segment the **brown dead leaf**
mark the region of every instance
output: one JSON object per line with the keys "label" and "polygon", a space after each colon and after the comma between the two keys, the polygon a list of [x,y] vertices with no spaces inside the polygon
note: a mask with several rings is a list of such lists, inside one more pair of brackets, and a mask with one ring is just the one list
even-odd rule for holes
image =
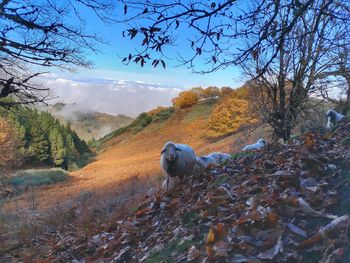
{"label": "brown dead leaf", "polygon": [[322,241],[322,236],[321,234],[317,234],[315,235],[310,238],[306,240],[301,243],[300,242],[299,248],[307,248],[312,246]]}
{"label": "brown dead leaf", "polygon": [[210,228],[208,233],[207,236],[206,243],[207,245],[213,243],[215,240],[215,236],[213,228]]}
{"label": "brown dead leaf", "polygon": [[268,213],[266,218],[269,225],[271,226],[275,226],[277,223],[279,219],[279,215],[278,214],[274,212],[269,212],[271,213]]}
{"label": "brown dead leaf", "polygon": [[136,212],[135,215],[135,216],[140,217],[144,215],[152,209],[148,208],[145,208],[143,209],[142,209]]}

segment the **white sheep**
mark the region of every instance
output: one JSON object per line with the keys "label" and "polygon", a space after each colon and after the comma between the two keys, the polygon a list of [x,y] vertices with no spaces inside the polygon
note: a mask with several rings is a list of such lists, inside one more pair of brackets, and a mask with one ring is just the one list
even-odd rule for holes
{"label": "white sheep", "polygon": [[334,126],[344,118],[345,118],[345,116],[339,113],[334,110],[328,110],[325,114],[328,120],[327,123],[327,128],[330,129]]}
{"label": "white sheep", "polygon": [[216,160],[211,156],[199,156],[201,157],[196,157],[197,165],[198,163],[199,167],[203,168],[204,169],[212,167],[217,165],[218,164]]}
{"label": "white sheep", "polygon": [[160,163],[161,167],[166,174],[166,190],[169,190],[169,185],[170,177],[178,177],[181,183],[187,177],[193,174],[196,163],[196,158],[195,154],[193,150],[190,146],[183,144],[176,144],[172,142],[167,142],[164,146],[161,152],[161,156]]}
{"label": "white sheep", "polygon": [[214,158],[217,163],[220,164],[221,164],[227,160],[231,158],[231,155],[226,153],[216,152],[210,154],[207,156]]}
{"label": "white sheep", "polygon": [[257,150],[262,148],[266,146],[266,144],[265,140],[261,138],[262,139],[260,139],[254,144],[247,145],[243,147],[242,151],[244,151]]}

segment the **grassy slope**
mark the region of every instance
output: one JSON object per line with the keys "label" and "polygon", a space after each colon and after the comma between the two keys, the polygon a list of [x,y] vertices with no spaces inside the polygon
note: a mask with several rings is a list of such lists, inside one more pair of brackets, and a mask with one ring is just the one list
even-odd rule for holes
{"label": "grassy slope", "polygon": [[[71,177],[67,182],[57,185],[44,187],[39,190],[38,195],[38,201],[39,209],[45,208],[54,204],[59,200],[62,202],[75,196],[82,190],[87,190],[101,192],[107,192],[107,189],[116,189],[117,185],[122,181],[136,175],[143,176],[148,176],[162,179],[161,172],[159,165],[160,155],[160,151],[164,143],[170,140],[179,143],[186,143],[193,147],[197,155],[203,155],[214,151],[235,152],[239,151],[244,144],[255,141],[257,137],[262,137],[262,130],[258,129],[253,132],[248,139],[249,134],[245,131],[235,134],[217,142],[209,142],[206,138],[208,117],[214,105],[213,101],[208,103],[201,104],[189,109],[181,110],[168,119],[164,121],[153,123],[137,134],[125,133],[111,139],[105,143],[103,151],[96,157],[96,161],[92,162],[81,170],[71,173]],[[17,201],[17,205],[26,205],[26,196],[21,196]],[[157,185],[161,184],[157,180]]]}

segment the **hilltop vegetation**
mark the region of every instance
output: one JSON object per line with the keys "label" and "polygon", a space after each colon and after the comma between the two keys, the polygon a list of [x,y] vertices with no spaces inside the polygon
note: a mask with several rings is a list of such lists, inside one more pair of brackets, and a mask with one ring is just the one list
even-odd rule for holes
{"label": "hilltop vegetation", "polygon": [[[198,105],[210,105],[214,107],[205,107],[195,111],[198,112],[209,110],[208,115],[208,125],[206,137],[217,140],[233,133],[239,130],[253,126],[259,122],[258,116],[254,113],[253,108],[254,103],[250,96],[249,86],[247,85],[237,89],[232,89],[228,87],[219,88],[210,86],[206,88],[193,88],[187,91],[182,92],[172,100],[173,106],[168,108],[164,107],[159,107],[149,112],[142,113],[129,125],[121,128],[103,137],[101,141],[103,143],[126,132],[137,133],[141,131],[146,127],[153,122],[161,122],[166,120],[175,114],[179,113],[183,110],[192,108]],[[194,121],[195,119],[200,116],[194,116]]]}
{"label": "hilltop vegetation", "polygon": [[174,108],[172,107],[159,107],[147,113],[142,113],[130,124],[124,127],[118,129],[108,134],[101,139],[101,143],[106,142],[112,138],[122,134],[126,132],[130,132],[134,134],[141,131],[152,122],[158,122],[163,121],[171,117],[174,112]]}

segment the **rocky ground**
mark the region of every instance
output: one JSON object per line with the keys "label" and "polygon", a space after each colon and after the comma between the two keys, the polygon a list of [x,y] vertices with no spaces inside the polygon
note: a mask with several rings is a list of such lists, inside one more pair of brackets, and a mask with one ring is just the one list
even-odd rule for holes
{"label": "rocky ground", "polygon": [[35,247],[51,244],[41,262],[129,262],[311,262],[349,262],[349,237],[348,228],[350,224],[350,122],[342,124],[332,132],[325,134],[310,132],[277,149],[272,147],[247,155],[234,158],[221,167],[217,167],[196,175],[192,191],[188,186],[178,186],[167,193],[155,192],[146,196],[132,215],[120,215],[104,223],[99,231],[91,235],[73,226],[67,226],[60,231],[51,231],[34,241]]}

